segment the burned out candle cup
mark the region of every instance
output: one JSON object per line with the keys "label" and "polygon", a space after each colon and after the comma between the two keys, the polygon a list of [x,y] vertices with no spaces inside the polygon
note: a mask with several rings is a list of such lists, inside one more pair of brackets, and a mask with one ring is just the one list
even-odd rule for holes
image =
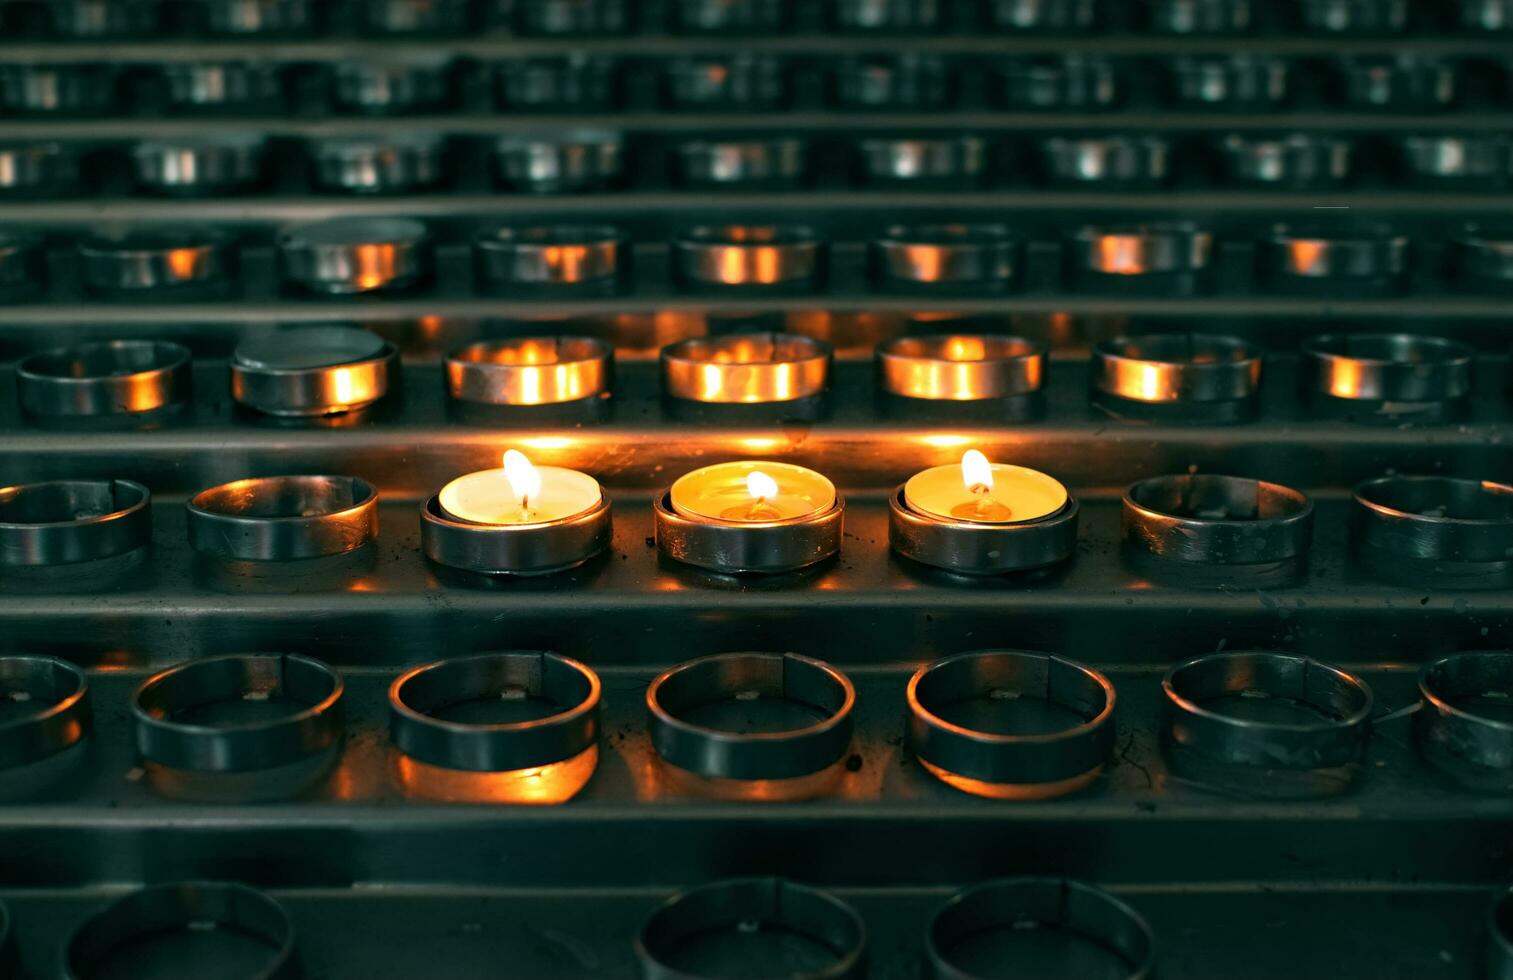
{"label": "burned out candle cup", "polygon": [[1125,553],[1139,569],[1161,577],[1201,583],[1205,574],[1221,587],[1235,581],[1275,585],[1295,578],[1306,565],[1312,537],[1314,507],[1307,494],[1279,484],[1239,477],[1202,474],[1175,474],[1141,480],[1127,487],[1122,500],[1121,532]]}
{"label": "burned out candle cup", "polygon": [[112,65],[89,63],[32,63],[0,65],[0,111],[22,115],[75,116],[95,116],[107,114],[116,107],[118,93],[119,69]]}
{"label": "burned out candle cup", "polygon": [[1350,178],[1355,145],[1350,139],[1311,133],[1294,133],[1274,136],[1236,133],[1223,138],[1218,144],[1225,176],[1233,184],[1262,188],[1277,188],[1303,190],[1338,187]]}
{"label": "burned out candle cup", "polygon": [[1438,57],[1409,54],[1366,56],[1343,59],[1337,64],[1336,95],[1340,102],[1353,108],[1411,113],[1439,111],[1449,108],[1457,97],[1458,72],[1456,63]]}
{"label": "burned out candle cup", "polygon": [[1091,383],[1094,402],[1117,415],[1201,422],[1241,421],[1254,415],[1263,365],[1261,349],[1239,338],[1204,334],[1157,334],[1100,341],[1093,350]]}
{"label": "burned out candle cup", "polygon": [[617,59],[596,55],[575,53],[566,55],[506,59],[495,66],[495,96],[500,106],[511,110],[581,112],[603,111],[616,105],[620,86],[621,64]]}
{"label": "burned out candle cup", "polygon": [[675,0],[669,6],[670,25],[673,30],[685,33],[771,34],[789,29],[793,17],[792,0]]}
{"label": "burned out candle cup", "polygon": [[31,299],[44,292],[48,279],[47,255],[43,239],[37,235],[18,231],[0,231],[0,303]]}
{"label": "burned out candle cup", "polygon": [[187,508],[189,542],[197,552],[215,558],[238,561],[293,561],[353,552],[378,537],[378,491],[366,481],[348,476],[278,476],[240,480],[204,490],[192,497]]}
{"label": "burned out candle cup", "polygon": [[230,383],[233,399],[240,405],[262,414],[292,418],[307,418],[361,410],[382,399],[399,380],[399,351],[390,343],[362,328],[339,325],[315,325],[244,340],[236,348],[230,362]]}
{"label": "burned out candle cup", "polygon": [[25,484],[0,488],[0,566],[11,568],[55,566],[102,560],[126,554],[145,546],[151,539],[151,493],[142,485],[128,480],[66,480]]}
{"label": "burned out candle cup", "polygon": [[515,22],[517,30],[526,35],[539,36],[586,36],[623,34],[631,30],[635,22],[635,6],[628,0],[515,0]]}
{"label": "burned out candle cup", "polygon": [[1308,32],[1325,35],[1385,35],[1402,33],[1408,26],[1411,7],[1410,0],[1296,0],[1297,6],[1296,16],[1300,26]]}
{"label": "burned out candle cup", "polygon": [[915,402],[970,402],[1013,399],[1036,395],[1042,390],[1047,367],[1047,348],[1040,343],[1015,336],[983,334],[941,334],[895,338],[878,346],[875,354],[879,388],[887,395]]}
{"label": "burned out candle cup", "polygon": [[54,349],[24,357],[16,367],[18,394],[23,412],[38,419],[76,420],[113,415],[141,415],[176,408],[189,399],[192,379],[190,350],[173,343],[156,341],[107,341]]}
{"label": "burned out candle cup", "polygon": [[1046,182],[1057,186],[1115,190],[1158,186],[1171,177],[1172,147],[1168,138],[1151,135],[1110,135],[1083,137],[1049,137],[1039,143],[1041,175]]}
{"label": "burned out candle cup", "polygon": [[676,150],[677,177],[683,185],[703,189],[737,189],[744,190],[793,188],[801,184],[807,176],[809,151],[808,141],[796,138],[779,137],[723,140],[691,140],[680,143]]}
{"label": "burned out candle cup", "polygon": [[133,145],[131,152],[138,187],[148,192],[168,196],[203,196],[238,193],[254,187],[262,181],[266,147],[265,139],[259,135],[229,135],[145,140]]}
{"label": "burned out candle cup", "polygon": [[875,286],[890,291],[921,292],[1001,292],[1011,287],[1023,274],[1024,242],[1003,225],[985,224],[943,224],[891,227],[868,243],[868,271]]}
{"label": "burned out candle cup", "polygon": [[343,736],[343,679],[333,668],[318,660],[298,654],[235,654],[191,660],[157,673],[138,688],[131,705],[137,751],[154,786],[167,795],[241,802],[294,796],[322,777],[338,755]]}
{"label": "burned out candle cup", "polygon": [[200,0],[204,30],[211,35],[226,37],[272,37],[301,35],[316,32],[323,26],[322,9],[324,5],[317,0]]}
{"label": "burned out candle cup", "polygon": [[477,281],[482,290],[493,293],[541,292],[554,295],[611,294],[622,290],[629,281],[631,266],[631,241],[625,232],[610,225],[554,225],[486,228],[474,238],[473,254]]}
{"label": "burned out candle cup", "polygon": [[331,67],[332,99],[336,109],[343,112],[390,115],[430,112],[448,107],[454,96],[454,63],[450,54],[415,53],[378,59],[340,61]]}
{"label": "burned out candle cup", "polygon": [[417,285],[431,276],[434,260],[434,244],[424,222],[402,218],[345,217],[310,223],[281,232],[277,240],[282,274],[286,282],[315,294],[339,295],[396,291]]}
{"label": "burned out candle cup", "polygon": [[460,402],[501,406],[524,407],[556,405],[606,397],[612,388],[614,358],[612,346],[592,337],[543,336],[478,342],[448,353],[444,366],[449,397]]}
{"label": "burned out candle cup", "polygon": [[359,9],[361,16],[360,26],[367,33],[382,36],[457,36],[465,34],[476,27],[474,0],[364,0]]}
{"label": "burned out candle cup", "polygon": [[1146,26],[1156,33],[1181,36],[1210,36],[1244,34],[1255,26],[1256,18],[1253,0],[1146,0]]}
{"label": "burned out candle cup", "polygon": [[[1155,968],[1155,937],[1148,923],[1133,907],[1097,887],[1069,879],[1046,877],[1020,877],[986,882],[954,895],[934,916],[926,933],[925,976],[930,980],[986,980],[991,977],[1019,975],[1100,976],[1115,980],[1149,980]],[[1059,964],[1091,964],[1071,972],[1063,972]]]}
{"label": "burned out candle cup", "polygon": [[1091,668],[1053,655],[994,649],[949,657],[921,667],[908,681],[906,729],[909,749],[930,774],[953,788],[975,795],[1008,800],[1037,800],[1058,797],[1087,787],[1111,760],[1115,737],[1115,688],[1106,676]]}
{"label": "burned out candle cup", "polygon": [[224,980],[295,980],[299,975],[293,922],[280,904],[263,893],[241,884],[218,882],[183,882],[146,887],[129,893],[84,921],[69,939],[63,958],[63,980],[95,980],[157,956],[168,962],[193,962],[197,968]]}
{"label": "burned out candle cup", "polygon": [[330,137],[317,140],[309,148],[314,185],[322,191],[360,194],[404,194],[429,189],[441,183],[445,174],[445,140],[442,136],[420,133],[399,133],[387,135]]}
{"label": "burned out candle cup", "polygon": [[763,54],[739,54],[731,56],[676,57],[664,67],[662,77],[663,97],[669,105],[681,110],[718,111],[768,111],[781,107],[789,98],[789,68],[784,58]]}
{"label": "burned out candle cup", "polygon": [[1435,136],[1409,136],[1399,139],[1397,148],[1402,175],[1414,184],[1445,189],[1482,191],[1503,189],[1513,180],[1513,138],[1491,135],[1439,135]]}
{"label": "burned out candle cup", "polygon": [[77,40],[118,39],[151,36],[159,30],[161,6],[158,0],[47,0],[47,14],[51,31],[60,37]]}
{"label": "burned out candle cup", "polygon": [[872,138],[860,140],[857,145],[858,176],[866,183],[879,186],[952,189],[978,186],[985,180],[989,162],[989,148],[986,140],[976,136],[942,136],[914,138]]}
{"label": "burned out candle cup", "polygon": [[724,226],[697,226],[677,236],[672,243],[673,276],[684,289],[726,292],[807,292],[823,284],[828,268],[828,244],[810,227],[798,225],[728,225]]}
{"label": "burned out candle cup", "polygon": [[954,94],[954,77],[941,57],[929,54],[907,53],[843,58],[831,70],[831,99],[837,105],[849,109],[924,110],[943,107],[951,101]]}
{"label": "burned out candle cup", "polygon": [[645,695],[651,741],[661,763],[691,786],[716,795],[739,795],[766,800],[801,798],[824,790],[816,784],[825,777],[836,778],[852,742],[856,693],[847,675],[825,662],[793,653],[740,652],[701,657],[664,671],[649,684]]}
{"label": "burned out candle cup", "polygon": [[1126,79],[1120,65],[1106,58],[1071,54],[1059,56],[1016,57],[998,59],[992,64],[990,78],[994,97],[1003,107],[1018,110],[1102,111],[1116,106],[1123,99]]}
{"label": "burned out candle cup", "polygon": [[1168,66],[1167,93],[1171,103],[1182,107],[1210,111],[1258,111],[1273,110],[1287,102],[1290,91],[1291,62],[1282,58],[1241,54],[1237,55],[1181,56],[1172,60]]}
{"label": "burned out candle cup", "polygon": [[948,17],[948,4],[941,0],[828,0],[830,21],[834,28],[842,31],[871,32],[934,31],[944,26]]}
{"label": "burned out candle cup", "polygon": [[142,227],[95,234],[77,245],[80,282],[89,294],[108,298],[197,298],[226,289],[235,281],[239,267],[239,244],[232,235],[214,229],[190,227]]}
{"label": "burned out candle cup", "polygon": [[739,333],[719,337],[687,339],[664,347],[660,355],[664,394],[671,398],[710,404],[763,404],[788,402],[821,395],[828,384],[834,354],[827,344],[804,336],[776,333]]}
{"label": "burned out candle cup", "polygon": [[1478,585],[1495,580],[1500,581],[1513,569],[1513,486],[1489,481],[1438,476],[1387,476],[1366,481],[1355,487],[1352,506],[1352,539],[1358,558],[1370,571],[1392,580],[1412,578],[1417,582],[1429,574],[1446,587]]}
{"label": "burned out candle cup", "polygon": [[1462,289],[1479,292],[1500,293],[1513,292],[1513,225],[1506,226],[1471,224],[1458,231],[1450,242],[1447,251],[1449,277]]}
{"label": "burned out candle cup", "polygon": [[65,193],[77,188],[80,175],[80,153],[74,145],[54,141],[0,143],[0,195],[40,197]]}
{"label": "burned out candle cup", "polygon": [[626,150],[623,135],[617,132],[584,130],[536,135],[509,135],[501,137],[494,143],[493,172],[496,182],[504,186],[527,192],[548,194],[602,191],[618,183],[624,175]]}
{"label": "burned out candle cup", "polygon": [[[92,731],[93,718],[87,674],[74,664],[53,657],[0,655],[0,700],[6,701],[8,709],[0,719],[0,773],[31,765],[56,756],[83,741]],[[4,911],[0,908],[0,966],[5,966],[6,925]]]}
{"label": "burned out candle cup", "polygon": [[[1422,755],[1438,769],[1472,788],[1504,792],[1513,787],[1513,714],[1509,710],[1509,701],[1513,696],[1513,653],[1502,651],[1472,651],[1430,660],[1421,668],[1418,679],[1420,706],[1414,717],[1414,739]],[[1500,967],[1507,964],[1503,957],[1491,962]]]}
{"label": "burned out candle cup", "polygon": [[1411,250],[1409,238],[1386,225],[1344,223],[1336,225],[1278,225],[1256,243],[1259,278],[1267,289],[1278,289],[1297,296],[1386,295],[1405,288]]}
{"label": "burned out candle cup", "polygon": [[491,803],[562,803],[577,793],[589,780],[597,764],[601,687],[598,675],[580,662],[549,652],[484,653],[417,666],[398,677],[389,688],[389,729],[394,746],[402,755],[398,762],[402,784],[417,795]]}
{"label": "burned out candle cup", "polygon": [[1321,409],[1360,420],[1437,422],[1448,420],[1463,412],[1472,390],[1475,352],[1466,344],[1438,337],[1407,334],[1322,334],[1303,342],[1300,375],[1306,392]]}
{"label": "burned out candle cup", "polygon": [[776,877],[726,879],[682,892],[661,905],[644,923],[634,943],[644,980],[687,980],[694,977],[725,976],[739,962],[742,972],[755,976],[781,976],[794,980],[860,980],[865,975],[867,936],[862,918],[847,904],[824,891]]}
{"label": "burned out candle cup", "polygon": [[985,0],[986,19],[989,27],[1010,32],[1061,33],[1077,33],[1091,31],[1098,26],[1102,18],[1101,0]]}
{"label": "burned out candle cup", "polygon": [[804,467],[768,461],[740,461],[704,467],[681,476],[670,489],[660,492],[653,500],[654,540],[661,554],[674,561],[721,574],[736,575],[777,574],[796,571],[832,558],[840,549],[845,501],[826,477]]}
{"label": "burned out candle cup", "polygon": [[1062,244],[1068,282],[1076,289],[1093,292],[1157,295],[1188,295],[1201,290],[1208,283],[1214,250],[1213,234],[1190,222],[1159,222],[1142,225],[1096,227],[1087,225],[1074,231]]}

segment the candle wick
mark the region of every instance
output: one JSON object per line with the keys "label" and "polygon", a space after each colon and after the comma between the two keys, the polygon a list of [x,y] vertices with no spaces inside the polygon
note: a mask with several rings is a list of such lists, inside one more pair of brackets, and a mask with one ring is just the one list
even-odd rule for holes
{"label": "candle wick", "polygon": [[523,494],[520,499],[520,508],[522,516],[529,516],[529,494]]}
{"label": "candle wick", "polygon": [[749,518],[755,519],[766,505],[766,497],[756,497],[748,513]]}
{"label": "candle wick", "polygon": [[1002,508],[1005,517],[1012,516],[1012,509],[990,497],[991,488],[984,483],[975,483],[969,488],[969,492],[975,497],[975,511],[978,516],[984,516],[993,508]]}

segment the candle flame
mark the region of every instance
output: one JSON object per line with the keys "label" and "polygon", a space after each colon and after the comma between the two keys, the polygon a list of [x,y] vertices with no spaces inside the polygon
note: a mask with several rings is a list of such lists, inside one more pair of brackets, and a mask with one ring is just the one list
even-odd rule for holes
{"label": "candle flame", "polygon": [[526,508],[530,499],[539,497],[542,486],[541,474],[525,455],[517,450],[511,449],[503,455],[503,466],[505,477],[517,499],[521,502],[522,509]]}
{"label": "candle flame", "polygon": [[772,477],[758,470],[753,470],[747,475],[746,482],[748,492],[753,499],[759,501],[768,500],[778,495],[778,485]]}
{"label": "candle flame", "polygon": [[994,479],[991,465],[983,453],[972,448],[964,453],[961,464],[963,483],[968,489],[975,490],[980,487],[983,493],[991,492],[994,487]]}

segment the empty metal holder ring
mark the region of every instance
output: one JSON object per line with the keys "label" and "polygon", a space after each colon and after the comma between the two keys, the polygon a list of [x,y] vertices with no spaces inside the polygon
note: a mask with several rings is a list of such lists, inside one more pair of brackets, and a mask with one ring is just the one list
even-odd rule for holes
{"label": "empty metal holder ring", "polygon": [[987,0],[987,15],[990,26],[1006,31],[1048,33],[1082,32],[1092,29],[1101,19],[1101,0],[1063,0],[1057,3],[1044,0]]}
{"label": "empty metal holder ring", "polygon": [[160,68],[168,106],[176,111],[190,113],[235,111],[247,114],[264,114],[281,106],[284,94],[283,76],[284,65],[271,61],[207,60],[165,63]]}
{"label": "empty metal holder ring", "polygon": [[507,108],[533,110],[585,111],[608,108],[614,105],[618,96],[619,60],[609,57],[579,53],[569,55],[506,59],[495,66],[495,92],[498,103]]}
{"label": "empty metal holder ring", "polygon": [[1410,0],[1299,0],[1301,24],[1306,29],[1320,34],[1355,35],[1398,33],[1405,29],[1409,21]]}
{"label": "empty metal holder ring", "polygon": [[431,134],[394,134],[382,136],[357,136],[329,138],[317,141],[310,149],[316,185],[324,190],[365,194],[402,193],[430,187],[442,181],[445,139]]}
{"label": "empty metal holder ring", "polygon": [[45,288],[48,273],[46,248],[43,240],[40,236],[24,231],[0,231],[0,296],[11,299],[36,296]]}
{"label": "empty metal holder ring", "polygon": [[836,27],[843,30],[868,31],[902,31],[935,30],[944,24],[948,5],[942,0],[831,0],[831,17]]}
{"label": "empty metal holder ring", "polygon": [[474,263],[479,282],[486,288],[500,290],[521,289],[574,290],[620,288],[628,278],[631,259],[630,238],[624,231],[609,225],[552,225],[544,226],[490,228],[480,233],[474,238]]}
{"label": "empty metal holder ring", "polygon": [[703,403],[767,404],[793,401],[822,394],[828,382],[833,353],[827,343],[802,336],[777,333],[743,333],[710,338],[693,338],[663,347],[660,357],[664,391],[669,397]]}
{"label": "empty metal holder ring", "polygon": [[833,67],[833,98],[839,106],[864,109],[923,110],[944,106],[950,100],[955,80],[944,59],[937,55],[912,53],[897,55],[855,56],[842,59]]}
{"label": "empty metal holder ring", "polygon": [[[35,656],[0,656],[0,698],[25,707],[22,711],[11,711],[0,723],[0,771],[40,761],[72,747],[90,733],[93,723],[87,674],[77,666],[58,658]],[[0,967],[4,966],[5,925],[3,909],[0,909]]]}
{"label": "empty metal holder ring", "polygon": [[[909,680],[906,692],[908,710],[907,729],[910,749],[933,775],[964,791],[1003,798],[1058,795],[1086,784],[1109,762],[1114,746],[1116,692],[1110,680],[1096,670],[1056,656],[1030,652],[994,650],[955,655],[921,667]],[[1063,727],[1026,733],[1009,726],[985,725],[981,713],[960,710],[969,705],[991,704],[998,715],[1022,698],[1040,702],[1069,715]],[[962,719],[972,715],[973,725]]]}
{"label": "empty metal holder ring", "polygon": [[[1172,666],[1163,680],[1162,739],[1167,745],[1229,765],[1306,770],[1330,769],[1359,761],[1370,732],[1370,718],[1374,701],[1371,689],[1360,677],[1310,658],[1278,652],[1234,652],[1195,658]],[[1289,702],[1297,707],[1296,718],[1263,720],[1215,707],[1214,702],[1235,698]]]}
{"label": "empty metal holder ring", "polygon": [[892,226],[868,244],[869,269],[873,280],[883,286],[958,289],[965,287],[1005,288],[1021,274],[1024,245],[1006,226],[987,224],[943,224],[915,226]]}
{"label": "empty metal holder ring", "polygon": [[608,494],[602,494],[597,506],[560,520],[534,524],[488,525],[456,520],[441,508],[438,494],[431,497],[421,508],[421,546],[429,559],[441,565],[482,575],[537,576],[552,574],[581,565],[610,546],[612,535],[612,506]]}
{"label": "empty metal holder ring", "polygon": [[[1012,937],[1022,936],[1026,951],[1024,975],[1048,976],[1042,964],[1088,962],[1075,954],[1077,946],[1094,946],[1101,955],[1094,961],[1103,964],[1112,956],[1120,962],[1103,965],[1098,975],[1114,980],[1149,980],[1155,967],[1155,937],[1147,921],[1129,905],[1099,888],[1067,878],[1025,877],[990,881],[958,893],[933,917],[926,935],[926,960],[929,980],[986,980],[1006,968],[1017,974]],[[1004,941],[991,947],[999,951],[990,972],[981,972],[976,959],[965,961],[960,951],[962,946],[979,947],[987,939],[1001,937]],[[1080,975],[1056,970],[1055,976]],[[1047,947],[1062,955],[1053,958]]]}
{"label": "empty metal holder ring", "polygon": [[667,102],[681,110],[765,111],[779,108],[788,98],[788,66],[783,58],[771,55],[746,53],[732,56],[704,56],[675,58],[663,68],[663,86]]}
{"label": "empty metal holder ring", "polygon": [[1464,287],[1505,292],[1513,289],[1513,227],[1484,227],[1480,225],[1471,225],[1462,230],[1450,243],[1451,276]]}
{"label": "empty metal holder ring", "polygon": [[1345,59],[1338,67],[1341,96],[1346,103],[1360,108],[1389,110],[1399,112],[1429,111],[1447,108],[1456,98],[1458,72],[1456,62],[1439,57],[1399,54],[1384,56],[1368,56]]}
{"label": "empty metal holder ring", "polygon": [[347,217],[327,220],[290,229],[279,236],[278,245],[284,275],[288,280],[313,292],[338,295],[404,289],[430,276],[433,264],[433,243],[425,223],[411,219]]}
{"label": "empty metal holder ring", "polygon": [[1047,350],[1043,344],[1023,338],[1003,335],[947,334],[903,337],[886,342],[875,350],[881,388],[890,395],[936,401],[968,401],[1016,397],[1039,392],[1044,382]]}
{"label": "empty metal holder ring", "polygon": [[243,341],[236,349],[230,364],[232,397],[240,404],[265,414],[298,418],[320,416],[359,410],[383,398],[398,379],[399,357],[398,349],[362,328],[343,326],[310,326]]}
{"label": "empty metal holder ring", "polygon": [[206,29],[210,34],[224,36],[263,36],[294,35],[310,31],[318,25],[323,5],[316,0],[204,0]]}
{"label": "empty metal holder ring", "polygon": [[1097,185],[1110,188],[1152,185],[1164,182],[1171,174],[1172,144],[1168,138],[1151,135],[1110,135],[1083,137],[1050,137],[1041,142],[1040,147],[1045,178],[1053,183],[1069,186]]}
{"label": "empty metal holder ring", "polygon": [[509,135],[499,138],[494,145],[493,163],[495,177],[502,184],[532,193],[568,193],[600,190],[618,181],[625,172],[625,139],[619,132],[601,131],[569,132],[540,135]]}
{"label": "empty metal holder ring", "polygon": [[146,228],[92,236],[79,244],[80,278],[87,291],[105,296],[143,295],[149,292],[199,289],[224,284],[235,277],[238,265],[237,240],[229,233],[203,228]]}
{"label": "empty metal holder ring", "polygon": [[751,34],[773,33],[786,29],[792,17],[793,0],[676,0],[668,6],[673,29],[688,33],[718,33]]}
{"label": "empty metal holder ring", "polygon": [[377,489],[362,479],[345,476],[280,476],[240,480],[204,490],[192,497],[187,508],[190,544],[199,552],[221,558],[245,561],[284,561],[313,558],[353,551],[374,539],[378,532]]}
{"label": "empty metal holder ring", "polygon": [[1258,392],[1262,370],[1262,353],[1257,347],[1241,339],[1219,335],[1193,334],[1155,334],[1136,337],[1116,338],[1099,342],[1093,350],[1093,385],[1095,393],[1125,402],[1181,405],[1232,402],[1253,399]]}
{"label": "empty metal holder ring", "polygon": [[261,180],[266,146],[262,135],[229,134],[216,137],[197,136],[184,139],[152,139],[136,143],[131,149],[138,184],[148,191],[168,195],[192,195],[234,192],[253,186]]}
{"label": "empty metal holder ring", "polygon": [[75,184],[79,178],[80,155],[76,146],[53,141],[0,143],[0,193],[34,191],[39,189],[62,190]]}
{"label": "empty metal holder ring", "polygon": [[367,31],[380,35],[438,36],[462,35],[474,26],[473,8],[469,0],[368,0],[361,7],[362,25]]}
{"label": "empty metal holder ring", "polygon": [[1312,393],[1336,399],[1401,403],[1441,402],[1464,398],[1471,393],[1475,355],[1469,345],[1438,337],[1407,334],[1330,334],[1311,337],[1302,344],[1304,382]]}
{"label": "empty metal holder ring", "polygon": [[1033,110],[1097,110],[1112,107],[1122,97],[1125,84],[1124,73],[1116,63],[1104,58],[1074,54],[1058,57],[1050,56],[1005,58],[992,67],[999,101],[1009,108]]}
{"label": "empty metal holder ring", "polygon": [[557,37],[623,34],[631,28],[636,18],[637,7],[628,0],[519,0],[513,4],[517,30],[525,35]]}
{"label": "empty metal holder ring", "polygon": [[524,406],[549,405],[600,397],[610,392],[613,372],[613,347],[592,337],[548,336],[477,342],[448,354],[445,364],[448,393],[459,401],[495,405]]}
{"label": "empty metal holder ring", "polygon": [[450,54],[418,54],[409,56],[357,61],[341,61],[332,66],[334,100],[338,108],[345,111],[378,114],[402,114],[443,108],[452,100],[453,60]]}
{"label": "empty metal holder ring", "polygon": [[1274,108],[1287,99],[1291,64],[1283,58],[1243,55],[1181,56],[1174,59],[1169,66],[1172,101],[1185,106],[1210,110],[1236,110]]}
{"label": "empty metal holder ring", "polygon": [[[825,770],[840,760],[851,747],[855,691],[847,676],[827,663],[792,653],[732,653],[699,658],[667,670],[652,681],[645,693],[651,738],[658,756],[668,764],[706,778],[745,780],[780,780],[805,776]],[[809,719],[805,724],[752,733],[700,724],[686,719],[685,714],[719,701],[749,702],[764,698],[782,700]]]}
{"label": "empty metal holder ring", "polygon": [[674,274],[685,286],[724,289],[746,289],[807,288],[820,285],[827,270],[828,244],[812,229],[802,226],[733,225],[696,227],[674,239],[672,246]]}
{"label": "empty metal holder ring", "polygon": [[1438,135],[1434,136],[1407,136],[1398,140],[1398,148],[1407,176],[1420,183],[1473,188],[1499,189],[1513,179],[1513,139],[1495,135]]}
{"label": "empty metal holder ring", "polygon": [[858,151],[862,174],[865,180],[901,184],[953,184],[971,185],[980,181],[987,171],[989,154],[987,140],[976,136],[948,137],[930,138],[877,138],[860,140]]}
{"label": "empty metal holder ring", "polygon": [[128,480],[65,480],[17,485],[0,489],[0,566],[46,566],[96,560],[124,554],[147,544],[151,537],[150,492],[142,485]]}
{"label": "empty metal holder ring", "polygon": [[698,187],[787,187],[798,183],[806,176],[808,145],[805,140],[796,138],[759,139],[711,140],[693,140],[680,143],[677,148],[678,176],[687,185]]}
{"label": "empty metal holder ring", "polygon": [[682,892],[664,903],[646,920],[636,938],[635,947],[644,980],[688,980],[708,973],[682,965],[685,947],[703,945],[725,933],[741,936],[745,943],[756,943],[780,956],[786,980],[859,980],[865,973],[867,935],[862,919],[850,906],[826,892],[776,877],[726,879]]}
{"label": "empty metal holder ring", "polygon": [[156,341],[108,341],[54,349],[24,357],[17,366],[17,381],[21,406],[26,413],[39,417],[72,418],[152,412],[187,400],[191,384],[191,356],[189,350],[175,343]]}
{"label": "empty metal holder ring", "polygon": [[[1417,679],[1421,705],[1414,719],[1414,734],[1419,747],[1431,761],[1452,772],[1505,773],[1513,768],[1513,724],[1507,713],[1508,698],[1513,697],[1513,653],[1502,651],[1478,651],[1455,654],[1430,661],[1423,666]],[[1502,974],[1488,974],[1501,980]]]}
{"label": "empty metal holder ring", "polygon": [[[583,664],[555,653],[491,653],[439,661],[409,670],[394,681],[389,690],[390,732],[395,746],[407,756],[432,766],[476,772],[502,772],[542,767],[573,758],[597,743],[601,684],[597,675]],[[437,716],[452,705],[499,698],[533,702],[549,711],[526,720],[497,723],[460,722]]]}
{"label": "empty metal holder ring", "polygon": [[[345,687],[339,673],[321,661],[297,654],[243,654],[194,659],[156,674],[141,685],[132,701],[137,749],[144,760],[181,772],[240,773],[273,769],[316,756],[338,744],[343,732],[341,701]],[[290,710],[257,720],[201,721],[189,720],[209,706],[244,701],[273,701],[286,703]]]}
{"label": "empty metal holder ring", "polygon": [[1343,287],[1354,287],[1374,291],[1386,290],[1400,286],[1407,272],[1410,247],[1409,238],[1383,226],[1311,226],[1293,227],[1284,225],[1276,228],[1258,243],[1258,258],[1262,274],[1270,284],[1296,290],[1331,294]]}
{"label": "empty metal holder ring", "polygon": [[1355,487],[1352,510],[1357,544],[1397,558],[1477,563],[1505,563],[1513,560],[1513,486],[1487,481],[1435,476],[1392,476],[1368,480]]}
{"label": "empty metal holder ring", "polygon": [[1349,178],[1354,145],[1352,140],[1320,134],[1293,133],[1280,136],[1233,134],[1223,139],[1219,145],[1228,178],[1237,183],[1269,187],[1309,188],[1335,186]]}
{"label": "empty metal holder ring", "polygon": [[1202,474],[1175,474],[1141,480],[1127,487],[1122,500],[1122,536],[1126,544],[1162,559],[1216,565],[1246,565],[1303,559],[1311,546],[1313,506],[1307,494],[1281,485],[1240,477]]}
{"label": "empty metal holder ring", "polygon": [[1153,31],[1175,35],[1222,35],[1244,33],[1253,26],[1255,14],[1252,0],[1147,0],[1147,23]]}
{"label": "empty metal holder ring", "polygon": [[1212,261],[1215,243],[1211,233],[1191,223],[1176,222],[1122,227],[1081,227],[1070,235],[1065,242],[1065,255],[1070,279],[1077,288],[1105,289],[1116,288],[1186,292],[1194,289]]}

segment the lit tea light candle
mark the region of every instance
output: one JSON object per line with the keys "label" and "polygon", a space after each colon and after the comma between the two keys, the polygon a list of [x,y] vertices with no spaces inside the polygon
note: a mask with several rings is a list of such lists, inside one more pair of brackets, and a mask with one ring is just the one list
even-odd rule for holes
{"label": "lit tea light candle", "polygon": [[965,452],[960,464],[939,466],[921,472],[905,483],[904,494],[906,504],[917,512],[944,519],[986,524],[1002,524],[1035,521],[1056,513],[1066,505],[1068,494],[1064,486],[1050,476],[1028,468],[1004,464],[992,464],[979,450]]}
{"label": "lit tea light candle", "polygon": [[586,474],[566,468],[534,465],[523,453],[513,449],[504,453],[502,469],[480,471],[457,478],[445,486],[439,494],[439,506],[447,517],[467,523],[493,526],[546,524],[566,520],[594,509],[601,503],[602,491],[596,480]]}
{"label": "lit tea light candle", "polygon": [[786,463],[743,461],[713,465],[690,472],[675,482],[671,489],[672,510],[685,518],[740,523],[766,523],[801,520],[825,513],[833,507],[836,499],[835,487],[827,478],[809,469]]}

